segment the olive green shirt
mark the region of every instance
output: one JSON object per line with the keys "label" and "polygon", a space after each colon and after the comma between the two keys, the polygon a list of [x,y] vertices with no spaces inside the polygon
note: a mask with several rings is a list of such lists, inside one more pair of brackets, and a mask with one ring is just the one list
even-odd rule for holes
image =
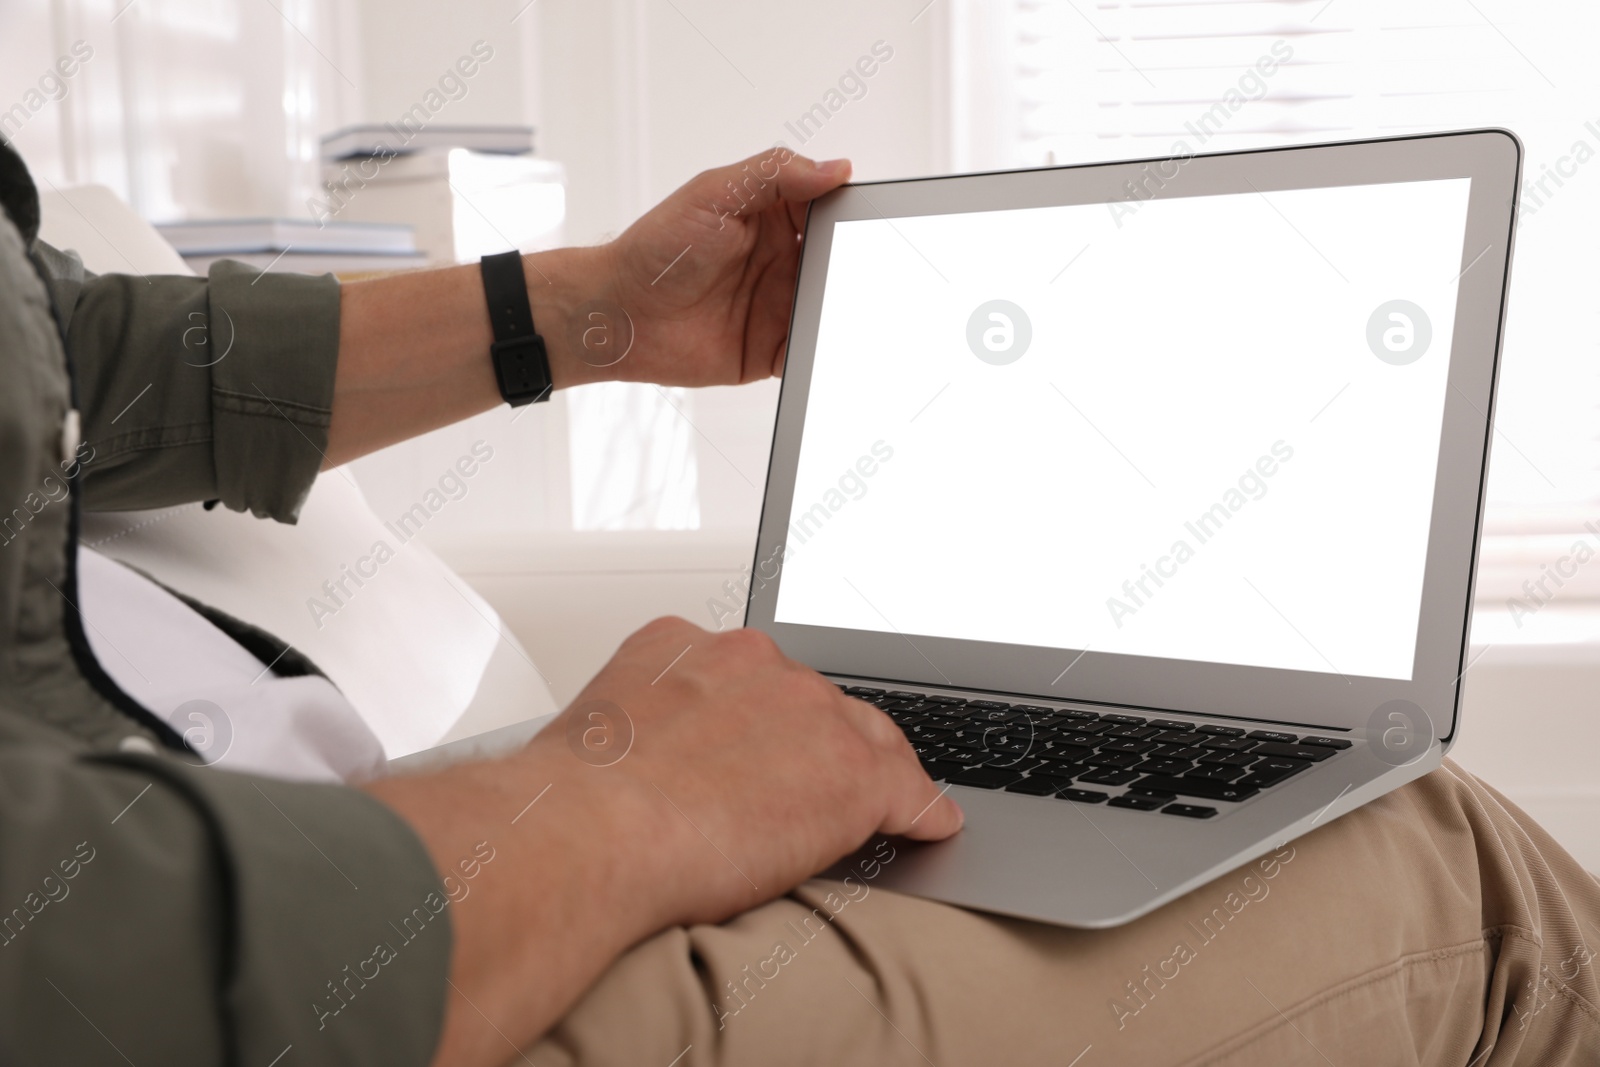
{"label": "olive green shirt", "polygon": [[[119,693],[89,655],[75,606],[75,508],[134,509],[213,499],[264,518],[292,523],[320,466],[327,437],[339,324],[339,288],[333,278],[258,273],[234,262],[217,263],[208,278],[90,275],[76,258],[36,242],[37,200],[16,156],[0,143],[0,328],[0,1064],[198,1065],[427,1064],[439,1038],[451,937],[445,895],[429,857],[409,827],[382,804],[353,788],[279,781],[205,768],[163,722]],[[208,367],[193,343],[197,327],[235,339],[227,357]],[[81,413],[81,446],[64,429],[73,406]]]}

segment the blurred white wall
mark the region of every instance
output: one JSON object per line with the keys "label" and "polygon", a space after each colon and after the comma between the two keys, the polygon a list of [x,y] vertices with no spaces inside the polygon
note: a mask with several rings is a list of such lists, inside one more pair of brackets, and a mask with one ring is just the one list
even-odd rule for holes
{"label": "blurred white wall", "polygon": [[[942,43],[937,9],[914,19],[925,0],[817,0],[802,7],[717,0],[537,0],[529,14],[538,16],[543,74],[539,102],[546,150],[591,179],[583,188],[573,181],[571,226],[581,240],[613,231],[700,169],[754,153],[779,141],[820,159],[849,155],[863,179],[927,174],[944,168],[944,94],[935,83]],[[880,40],[894,55],[856,90],[840,92],[844,105],[804,144],[787,126],[839,87],[841,77]]]}

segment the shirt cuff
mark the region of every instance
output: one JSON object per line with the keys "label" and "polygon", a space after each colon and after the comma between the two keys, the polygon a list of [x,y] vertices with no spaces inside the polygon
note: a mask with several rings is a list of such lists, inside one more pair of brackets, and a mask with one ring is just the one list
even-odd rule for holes
{"label": "shirt cuff", "polygon": [[212,429],[217,495],[227,507],[282,521],[294,520],[325,460],[339,342],[340,286],[333,276],[260,273],[238,262],[225,260],[212,264],[209,274],[210,335],[213,346],[230,339],[234,347],[212,367]]}

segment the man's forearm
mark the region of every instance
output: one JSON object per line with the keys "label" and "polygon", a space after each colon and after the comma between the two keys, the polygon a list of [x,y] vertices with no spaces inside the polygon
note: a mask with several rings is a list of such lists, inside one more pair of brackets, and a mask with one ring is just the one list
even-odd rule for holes
{"label": "man's forearm", "polygon": [[[339,349],[332,420],[326,453],[329,467],[338,465],[385,446],[482,412],[501,402],[489,354],[493,340],[479,267],[474,264],[346,284],[341,292]],[[535,324],[546,342],[556,388],[604,379],[605,371],[587,364],[570,349],[568,323],[579,306],[605,295],[611,286],[608,250],[603,246],[557,250],[525,256],[524,265]]]}
{"label": "man's forearm", "polygon": [[[851,173],[847,160],[818,164],[780,148],[769,150],[735,165],[701,173],[608,244],[524,256],[524,267],[535,324],[546,342],[555,387],[618,379],[676,386],[727,385],[763,379],[781,371],[806,202],[839,186]],[[479,268],[476,264],[346,285],[341,292],[339,346],[327,463],[333,465],[494,407],[500,400],[489,355],[492,333]],[[622,351],[578,348],[593,332],[573,328],[575,317],[591,322],[586,305],[599,300],[617,318]]]}
{"label": "man's forearm", "polygon": [[614,959],[636,941],[673,920],[671,897],[663,891],[674,865],[671,854],[685,827],[662,819],[671,813],[639,796],[638,783],[573,760],[548,739],[510,758],[452,768],[436,775],[380,780],[365,787],[409,822],[431,853],[449,894],[453,949],[443,1031],[434,1063],[456,1067],[516,1062],[518,1049],[551,1028]]}

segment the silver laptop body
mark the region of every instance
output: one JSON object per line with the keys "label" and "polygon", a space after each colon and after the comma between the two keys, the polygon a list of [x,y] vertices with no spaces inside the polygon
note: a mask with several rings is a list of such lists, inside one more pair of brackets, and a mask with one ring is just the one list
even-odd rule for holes
{"label": "silver laptop body", "polygon": [[1457,733],[1521,155],[1513,134],[1485,131],[846,186],[813,204],[809,214],[746,621],[773,636],[787,653],[889,710],[968,817],[962,832],[942,844],[870,843],[833,873],[972,908],[1077,927],[1118,925],[1437,768]]}

